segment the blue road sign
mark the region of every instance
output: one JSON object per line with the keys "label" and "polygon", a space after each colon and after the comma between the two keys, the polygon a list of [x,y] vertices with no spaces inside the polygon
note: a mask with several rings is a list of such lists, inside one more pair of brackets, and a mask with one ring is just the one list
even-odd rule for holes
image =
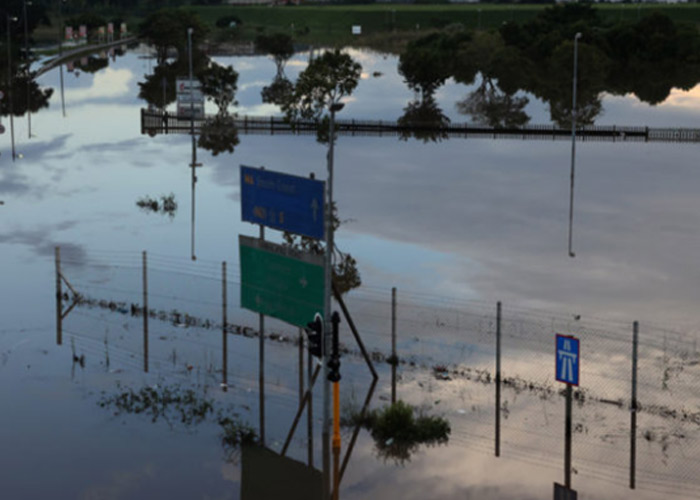
{"label": "blue road sign", "polygon": [[241,166],[241,198],[242,220],[318,239],[324,239],[324,182],[297,176],[251,167]]}
{"label": "blue road sign", "polygon": [[571,385],[579,386],[580,352],[580,340],[572,336],[568,336],[556,334],[556,380]]}

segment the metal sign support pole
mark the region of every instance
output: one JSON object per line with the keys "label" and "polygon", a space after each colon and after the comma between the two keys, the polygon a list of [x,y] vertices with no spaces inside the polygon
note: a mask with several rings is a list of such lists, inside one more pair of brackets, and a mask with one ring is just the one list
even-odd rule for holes
{"label": "metal sign support pole", "polygon": [[[263,446],[265,445],[265,387],[264,366],[265,354],[264,350],[265,330],[265,316],[261,312],[259,315],[259,396],[260,418],[260,441]],[[260,240],[264,240],[265,236],[265,229],[263,225],[260,225]]]}
{"label": "metal sign support pole", "polygon": [[572,441],[572,385],[567,384],[566,393],[566,405],[565,438],[565,485],[567,489],[571,489],[571,463]]}
{"label": "metal sign support pole", "polygon": [[496,381],[495,426],[495,456],[500,457],[500,418],[501,396],[501,302],[497,302],[496,334]]}
{"label": "metal sign support pole", "polygon": [[636,421],[637,417],[637,371],[638,349],[638,340],[639,326],[637,320],[633,324],[633,342],[632,365],[632,389],[630,415],[631,419],[630,438],[630,489],[636,489],[636,429],[637,425]]}

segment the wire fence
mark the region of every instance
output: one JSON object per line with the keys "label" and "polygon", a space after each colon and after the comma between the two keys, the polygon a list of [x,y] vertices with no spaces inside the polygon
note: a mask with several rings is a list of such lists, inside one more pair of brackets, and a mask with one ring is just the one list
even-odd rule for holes
{"label": "wire fence", "polygon": [[[636,488],[672,495],[694,496],[700,483],[700,403],[696,395],[700,382],[700,359],[696,335],[650,324],[639,325],[637,371],[637,422],[635,431],[631,428],[633,347],[633,321],[621,322],[504,305],[499,325],[496,305],[400,290],[393,301],[391,289],[364,286],[345,295],[344,301],[380,374],[380,399],[387,398],[393,335],[398,359],[396,390],[398,397],[427,410],[444,414],[452,424],[452,442],[493,454],[495,442],[496,336],[501,333],[500,456],[556,469],[563,467],[564,385],[555,380],[555,333],[573,335],[581,340],[580,386],[574,391],[573,430],[573,465],[576,478],[590,477],[626,486],[634,472]],[[240,308],[240,274],[236,265],[228,265],[224,274],[222,262],[192,261],[149,252],[146,262],[150,369],[180,377],[202,376],[222,380],[222,334],[228,338],[228,377],[230,389],[248,395],[258,390],[258,341],[258,314]],[[77,305],[62,321],[63,334],[108,367],[133,370],[143,369],[144,255],[132,253],[92,252],[89,258],[64,255],[57,267],[79,296]],[[300,329],[266,317],[265,338],[270,354],[265,361],[267,391],[280,407],[292,415],[298,402],[298,372],[307,368],[289,362],[301,339]],[[360,352],[350,339],[348,325],[342,324],[344,384],[364,378]],[[66,309],[75,298],[62,286],[62,309]],[[633,435],[637,448],[633,458],[631,450]]]}

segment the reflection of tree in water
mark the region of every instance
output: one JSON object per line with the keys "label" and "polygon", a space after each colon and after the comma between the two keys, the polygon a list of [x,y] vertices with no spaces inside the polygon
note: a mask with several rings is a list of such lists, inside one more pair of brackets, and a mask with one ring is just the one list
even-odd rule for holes
{"label": "reflection of tree in water", "polygon": [[[578,126],[591,125],[602,112],[602,96],[604,92],[616,95],[635,94],[640,100],[653,105],[665,101],[672,88],[691,89],[700,81],[700,34],[694,25],[674,22],[662,13],[652,13],[634,22],[609,23],[602,20],[597,9],[586,3],[566,3],[544,9],[534,20],[518,23],[504,23],[497,32],[449,33],[435,33],[409,43],[400,57],[398,70],[411,89],[429,96],[451,76],[458,83],[470,85],[479,73],[484,80],[472,94],[458,104],[459,110],[473,116],[476,121],[496,127],[521,126],[530,120],[525,113],[525,97],[515,97],[518,91],[528,92],[549,105],[551,120],[563,129],[571,126],[574,53],[574,35],[582,33],[578,46],[577,104],[576,117]],[[421,104],[414,103],[406,110],[412,112]]]}
{"label": "reflection of tree in water", "polygon": [[238,73],[231,66],[223,66],[213,63],[200,73],[200,80],[202,84],[202,90],[209,100],[217,105],[218,111],[215,117],[207,120],[201,127],[198,145],[203,148],[208,150],[215,156],[224,152],[233,153],[235,146],[239,144],[238,130],[235,124],[235,116],[228,112],[228,107],[232,104],[236,104],[235,97],[237,86]]}
{"label": "reflection of tree in water", "polygon": [[235,148],[240,142],[234,116],[218,114],[214,117],[206,120],[200,129],[200,136],[198,140],[198,146],[210,151],[215,156],[223,152],[233,153]]}
{"label": "reflection of tree in water", "polygon": [[84,72],[93,74],[109,66],[109,59],[106,57],[100,57],[95,55],[91,55],[86,57],[79,59],[75,62],[75,66]]}
{"label": "reflection of tree in water", "polygon": [[[32,75],[29,74],[25,71],[20,71],[14,74],[12,81],[12,88],[10,93],[7,83],[7,73],[0,75],[0,88],[4,94],[4,98],[0,102],[0,114],[3,116],[9,116],[10,112],[10,104],[12,105],[12,114],[15,116],[23,116],[27,111],[29,105],[29,112],[35,113],[44,108],[48,108],[49,104],[49,100],[53,93],[54,88],[41,88]],[[12,100],[10,103],[10,96]]]}
{"label": "reflection of tree in water", "polygon": [[145,196],[137,200],[136,204],[143,212],[156,213],[168,215],[170,219],[173,219],[178,209],[178,205],[175,199],[175,195],[171,193],[170,195],[162,195],[159,199],[148,196]]}
{"label": "reflection of tree in water", "polygon": [[415,416],[413,407],[400,400],[381,409],[375,409],[364,416],[352,415],[350,419],[351,423],[359,423],[369,431],[375,442],[375,448],[377,455],[385,461],[392,461],[398,465],[403,465],[408,462],[421,445],[432,446],[444,444],[448,442],[451,429],[449,422],[444,418],[435,416],[421,415]]}
{"label": "reflection of tree in water", "polygon": [[482,83],[464,99],[456,103],[456,107],[459,112],[471,116],[476,123],[496,128],[515,128],[524,126],[528,123],[529,117],[523,110],[530,100],[524,96],[517,97],[502,91],[489,77],[482,77]]}
{"label": "reflection of tree in water", "polygon": [[262,92],[261,90],[262,101],[266,103],[274,104],[281,107],[289,100],[294,90],[294,86],[290,80],[283,74],[277,74],[270,85],[263,87]]}
{"label": "reflection of tree in water", "polygon": [[410,102],[404,109],[404,113],[398,120],[398,125],[402,128],[400,132],[400,139],[404,140],[413,137],[424,142],[432,141],[435,142],[448,138],[447,130],[450,124],[450,120],[441,110],[432,95],[422,95],[422,99]]}
{"label": "reflection of tree in water", "polygon": [[264,86],[261,92],[262,101],[266,103],[274,104],[281,107],[291,98],[294,90],[294,86],[291,81],[287,78],[284,72],[285,65],[294,53],[293,42],[291,36],[284,34],[275,34],[271,35],[261,35],[256,38],[255,42],[257,50],[270,54],[274,59],[276,67],[276,74],[272,82],[269,86]]}
{"label": "reflection of tree in water", "polygon": [[202,424],[213,418],[221,428],[221,442],[227,462],[237,463],[241,445],[256,443],[258,439],[255,430],[242,420],[239,414],[230,407],[215,407],[215,401],[204,396],[192,389],[184,389],[179,386],[148,386],[135,390],[117,385],[118,392],[113,395],[104,394],[98,402],[99,407],[112,409],[114,416],[129,414],[147,416],[153,424],[160,420],[166,422],[171,428],[182,427],[190,429]]}

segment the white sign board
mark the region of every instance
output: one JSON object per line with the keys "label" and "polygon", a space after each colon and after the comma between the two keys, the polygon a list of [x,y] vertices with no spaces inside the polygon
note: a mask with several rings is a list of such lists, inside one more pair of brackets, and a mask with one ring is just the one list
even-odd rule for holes
{"label": "white sign board", "polygon": [[201,84],[197,79],[190,81],[189,77],[177,77],[176,82],[177,110],[177,115],[189,118],[193,112],[195,118],[200,118],[204,117],[204,96],[201,89]]}
{"label": "white sign board", "polygon": [[355,35],[361,35],[362,31],[362,29],[361,25],[353,25],[352,28],[352,34]]}

